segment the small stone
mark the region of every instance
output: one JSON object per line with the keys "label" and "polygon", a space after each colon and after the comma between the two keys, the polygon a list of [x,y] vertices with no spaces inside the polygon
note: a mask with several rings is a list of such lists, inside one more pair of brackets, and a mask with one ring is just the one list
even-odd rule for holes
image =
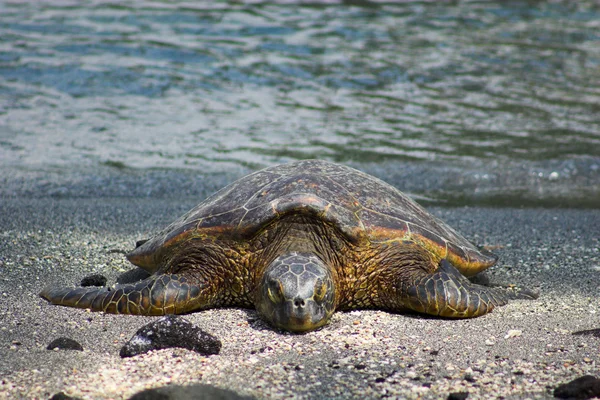
{"label": "small stone", "polygon": [[337,361],[333,361],[329,364],[328,365],[329,367],[335,369],[339,369],[340,367],[339,363]]}
{"label": "small stone", "polygon": [[495,345],[495,342],[493,340],[487,339],[485,342],[485,343],[487,346],[491,346]]}
{"label": "small stone", "polygon": [[83,278],[80,283],[80,286],[85,287],[93,286],[98,287],[102,287],[106,285],[107,279],[106,277],[100,274],[93,274]]}
{"label": "small stone", "polygon": [[520,330],[516,330],[512,329],[507,332],[507,333],[504,337],[504,339],[507,339],[521,336],[522,335],[522,331]]}
{"label": "small stone", "polygon": [[600,379],[590,375],[586,375],[556,387],[553,394],[558,398],[581,399],[588,399],[600,396]]}
{"label": "small stone", "polygon": [[176,347],[183,348],[197,352],[204,355],[219,354],[221,347],[221,342],[215,337],[205,332],[188,321],[180,317],[170,314],[140,328],[136,333],[120,350],[120,356],[124,358],[146,353],[151,350],[157,350]]}
{"label": "small stone", "polygon": [[63,392],[58,392],[51,397],[50,400],[78,400],[81,399],[77,397],[73,397],[68,395]]}
{"label": "small stone", "polygon": [[66,337],[59,337],[51,342],[47,347],[47,350],[70,350],[83,351],[83,346],[74,340]]}
{"label": "small stone", "polygon": [[149,389],[144,390],[133,395],[129,400],[182,400],[205,399],[234,400],[249,400],[254,398],[247,396],[243,396],[233,391],[216,387],[211,385],[203,384],[197,384],[188,386],[176,385],[172,385]]}
{"label": "small stone", "polygon": [[448,395],[447,400],[462,400],[467,399],[467,398],[469,394],[468,392],[453,392]]}

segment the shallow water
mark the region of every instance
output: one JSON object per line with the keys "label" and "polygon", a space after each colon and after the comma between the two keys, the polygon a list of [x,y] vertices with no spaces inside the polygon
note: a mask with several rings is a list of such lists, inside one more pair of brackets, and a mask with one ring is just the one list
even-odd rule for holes
{"label": "shallow water", "polygon": [[600,207],[600,7],[596,1],[564,2],[526,1],[494,2],[423,2],[379,3],[361,2],[271,3],[134,1],[125,6],[99,1],[52,1],[0,4],[0,141],[1,195],[144,196],[203,193],[207,188],[196,180],[200,172],[209,188],[261,167],[302,158],[320,158],[350,164],[381,177],[414,194],[456,204],[571,206]]}

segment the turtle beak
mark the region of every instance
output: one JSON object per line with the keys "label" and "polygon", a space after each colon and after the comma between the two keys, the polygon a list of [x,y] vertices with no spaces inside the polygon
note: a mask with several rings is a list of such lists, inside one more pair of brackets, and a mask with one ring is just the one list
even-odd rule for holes
{"label": "turtle beak", "polygon": [[326,324],[328,315],[321,306],[317,305],[313,299],[304,299],[297,297],[292,301],[288,301],[286,315],[287,313],[286,323],[282,324],[284,329],[295,332],[307,332],[318,328]]}

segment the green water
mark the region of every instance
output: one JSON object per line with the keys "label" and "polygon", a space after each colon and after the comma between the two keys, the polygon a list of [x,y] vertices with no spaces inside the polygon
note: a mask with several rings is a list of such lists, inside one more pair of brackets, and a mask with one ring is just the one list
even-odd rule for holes
{"label": "green water", "polygon": [[0,165],[4,195],[42,194],[84,195],[94,188],[95,195],[157,195],[148,185],[165,185],[164,193],[196,193],[192,187],[199,174],[225,181],[257,168],[302,158],[320,158],[349,164],[384,178],[405,191],[455,204],[481,204],[600,207],[600,7],[596,1],[565,2],[525,1],[488,2],[296,3],[185,2],[135,1],[124,6],[102,2],[65,3],[60,1],[0,4]]}

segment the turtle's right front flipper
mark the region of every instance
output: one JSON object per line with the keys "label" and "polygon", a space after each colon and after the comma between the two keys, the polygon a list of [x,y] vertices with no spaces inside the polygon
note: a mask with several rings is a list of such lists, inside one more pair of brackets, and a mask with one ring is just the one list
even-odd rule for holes
{"label": "turtle's right front flipper", "polygon": [[88,287],[72,288],[45,288],[39,295],[53,304],[81,308],[88,308],[94,311],[103,311],[107,313],[120,314],[151,315],[180,314],[207,307],[208,302],[200,286],[187,283],[184,277],[175,274],[167,275],[153,276],[135,284],[119,285],[113,288],[94,288]]}
{"label": "turtle's right front flipper", "polygon": [[[536,299],[536,294],[528,290],[509,290],[500,288],[483,286],[471,282],[464,276],[446,259],[442,259],[436,269],[429,272],[422,268],[414,268],[408,273],[399,276],[395,283],[392,278],[391,295],[387,297],[392,299],[392,304],[387,308],[400,310],[406,309],[437,316],[452,318],[467,318],[481,316],[506,303],[512,299]],[[414,254],[415,259],[420,255]]]}

